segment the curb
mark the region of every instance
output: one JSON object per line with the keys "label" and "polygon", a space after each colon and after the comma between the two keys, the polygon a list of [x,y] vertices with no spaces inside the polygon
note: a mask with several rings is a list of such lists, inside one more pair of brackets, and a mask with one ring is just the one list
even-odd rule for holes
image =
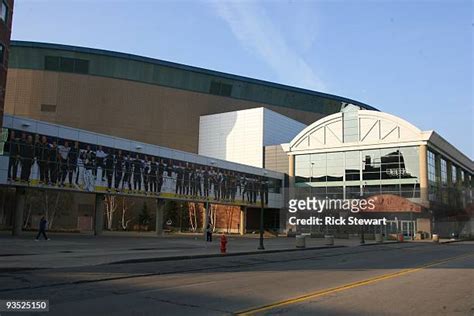
{"label": "curb", "polygon": [[359,246],[365,247],[366,246],[385,245],[383,244],[397,244],[401,242],[395,241],[385,241],[381,243],[370,243],[360,244]]}
{"label": "curb", "polygon": [[131,259],[116,261],[103,264],[105,265],[121,264],[142,263],[153,262],[170,261],[185,260],[202,259],[209,258],[242,256],[258,254],[266,254],[288,252],[329,249],[341,248],[348,247],[343,245],[338,245],[334,246],[324,246],[303,248],[287,249],[281,249],[257,251],[249,251],[232,253],[220,254],[221,253],[213,254],[189,255],[179,256],[147,258]]}
{"label": "curb", "polygon": [[466,241],[470,241],[466,239],[457,239],[455,240],[449,240],[441,242],[438,243],[441,244],[447,244],[461,242]]}

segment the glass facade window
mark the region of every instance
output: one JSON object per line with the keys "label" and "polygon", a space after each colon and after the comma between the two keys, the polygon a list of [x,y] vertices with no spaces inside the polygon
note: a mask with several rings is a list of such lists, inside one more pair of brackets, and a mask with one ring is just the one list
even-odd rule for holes
{"label": "glass facade window", "polygon": [[45,56],[44,63],[44,69],[46,70],[68,72],[72,73],[85,74],[89,74],[89,62],[88,60],[73,58],[53,56]]}
{"label": "glass facade window", "polygon": [[428,181],[429,183],[429,200],[432,201],[438,201],[439,199],[439,184],[437,180],[437,171],[436,166],[437,166],[435,153],[428,151],[427,156]]}
{"label": "glass facade window", "polygon": [[455,165],[452,165],[451,172],[451,180],[453,185],[456,185],[457,183],[457,169]]}
{"label": "glass facade window", "polygon": [[448,184],[448,180],[447,161],[441,157],[440,162],[440,166],[441,186],[442,184],[441,193],[441,197],[442,203],[447,204],[449,199],[448,192],[446,188]]}
{"label": "glass facade window", "polygon": [[447,164],[446,160],[442,159],[441,159],[440,163],[441,177],[441,181],[442,185],[447,185],[448,178],[447,171]]}
{"label": "glass facade window", "polygon": [[3,44],[0,44],[0,64],[3,64],[4,62],[4,56],[5,48]]}
{"label": "glass facade window", "polygon": [[8,6],[7,6],[5,1],[2,1],[0,9],[0,19],[5,23],[7,22],[8,14]]}
{"label": "glass facade window", "polygon": [[427,162],[428,170],[428,180],[433,183],[436,183],[436,157],[434,153],[430,151],[428,151],[428,158]]}
{"label": "glass facade window", "polygon": [[[355,198],[363,195],[384,193],[389,194],[403,195],[409,197],[419,197],[419,187],[418,183],[419,173],[419,147],[396,147],[394,148],[327,153],[296,155],[295,160],[295,181],[299,187],[311,186],[313,194],[340,195],[341,193],[331,189],[335,187],[342,188],[346,198]],[[435,162],[431,154],[433,169]],[[435,179],[434,170],[431,178]],[[325,192],[320,191],[327,187]]]}
{"label": "glass facade window", "polygon": [[345,152],[345,175],[346,181],[360,181],[361,179],[360,174],[361,168],[361,164],[362,160],[361,159],[360,152],[358,151],[353,151],[349,152]]}
{"label": "glass facade window", "polygon": [[343,181],[344,167],[344,160],[342,151],[337,153],[328,153],[326,157],[326,167],[327,165],[326,174],[326,180],[329,182],[339,181]]}

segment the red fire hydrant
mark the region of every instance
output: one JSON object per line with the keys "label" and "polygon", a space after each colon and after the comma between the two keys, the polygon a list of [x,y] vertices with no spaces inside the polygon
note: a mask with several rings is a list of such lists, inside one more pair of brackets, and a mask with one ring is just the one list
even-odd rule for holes
{"label": "red fire hydrant", "polygon": [[220,238],[220,250],[222,254],[225,254],[226,252],[227,239],[225,235],[223,233]]}

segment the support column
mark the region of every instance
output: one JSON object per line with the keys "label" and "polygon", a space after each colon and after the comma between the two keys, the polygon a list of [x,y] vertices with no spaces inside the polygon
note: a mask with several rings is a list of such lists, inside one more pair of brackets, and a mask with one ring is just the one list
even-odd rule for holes
{"label": "support column", "polygon": [[104,218],[103,219],[104,213],[104,206],[105,208],[104,202],[104,198],[105,198],[104,194],[96,194],[95,197],[95,207],[94,228],[94,235],[98,236],[102,234],[103,230]]}
{"label": "support column", "polygon": [[289,182],[288,184],[289,188],[293,188],[295,183],[295,156],[293,155],[289,155],[289,169],[288,167]]}
{"label": "support column", "polygon": [[15,205],[15,211],[13,223],[12,235],[15,236],[19,236],[22,234],[23,220],[23,216],[26,197],[26,192],[24,188],[16,188],[15,197],[16,202]]}
{"label": "support column", "polygon": [[[294,199],[295,195],[295,156],[293,155],[289,155],[288,158],[289,158],[288,179],[288,186],[284,196],[285,202],[286,204],[290,199]],[[287,234],[293,234],[293,230],[294,228],[296,233],[296,227],[291,226],[288,221],[289,212],[288,211],[288,204],[283,207],[287,210],[283,212],[280,213],[285,215],[284,216],[284,225],[282,226],[285,230]]]}
{"label": "support column", "polygon": [[155,232],[156,230],[156,235],[161,237],[164,235],[163,226],[164,218],[164,214],[165,200],[161,199],[157,199],[156,204],[156,225]]}
{"label": "support column", "polygon": [[242,206],[240,212],[240,220],[239,231],[240,235],[244,235],[246,232],[246,224],[247,208],[246,206]]}
{"label": "support column", "polygon": [[419,150],[419,163],[420,185],[420,196],[421,204],[425,206],[428,206],[429,202],[428,195],[429,186],[428,188],[428,181],[427,158],[427,145],[420,145]]}
{"label": "support column", "polygon": [[203,232],[204,240],[207,240],[207,227],[210,222],[210,217],[209,219],[211,204],[208,202],[210,201],[206,201],[204,205],[203,220]]}

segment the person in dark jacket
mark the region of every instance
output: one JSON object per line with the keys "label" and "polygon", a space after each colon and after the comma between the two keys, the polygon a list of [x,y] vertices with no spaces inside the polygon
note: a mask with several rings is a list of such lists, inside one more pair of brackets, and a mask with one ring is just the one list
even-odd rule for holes
{"label": "person in dark jacket", "polygon": [[28,182],[30,177],[31,169],[34,160],[35,154],[35,148],[33,143],[33,139],[31,135],[28,135],[25,143],[21,145],[21,147],[20,154],[22,158],[21,163],[22,161],[21,174],[21,181],[24,182]]}
{"label": "person in dark jacket", "polygon": [[161,189],[163,185],[164,181],[165,166],[162,159],[158,159],[157,166],[158,167],[157,172],[157,187],[156,192],[159,193],[161,192]]}
{"label": "person in dark jacket", "polygon": [[210,223],[207,225],[206,232],[206,241],[208,242],[212,242],[212,227]]}
{"label": "person in dark jacket", "polygon": [[143,169],[143,164],[141,159],[140,158],[139,154],[136,154],[135,158],[132,163],[133,165],[133,181],[134,185],[133,187],[134,191],[141,191],[141,184],[142,180],[141,177]]}
{"label": "person in dark jacket", "polygon": [[[68,173],[69,185],[72,186],[73,184],[73,176],[74,172],[79,173],[78,166],[79,151],[80,149],[79,142],[75,141],[73,146],[70,150],[68,154],[68,162],[67,160],[68,168],[69,172]],[[76,185],[77,183],[77,175],[76,177]]]}
{"label": "person in dark jacket", "polygon": [[47,221],[45,217],[43,216],[40,221],[39,226],[39,231],[36,237],[36,240],[40,240],[39,239],[42,234],[45,239],[46,240],[51,240],[47,237],[46,233],[47,225]]}
{"label": "person in dark jacket", "polygon": [[115,161],[114,156],[112,151],[108,151],[106,152],[107,156],[105,158],[105,164],[104,162],[105,169],[105,173],[107,181],[107,187],[110,192],[112,185],[114,170],[114,165]]}
{"label": "person in dark jacket", "polygon": [[122,183],[122,190],[124,189],[125,183],[127,183],[129,192],[130,191],[132,191],[132,157],[131,159],[130,153],[127,153],[126,157],[124,160],[124,175]]}
{"label": "person in dark jacket", "polygon": [[114,186],[116,191],[120,190],[119,189],[120,182],[122,181],[123,173],[124,162],[124,158],[121,150],[118,150],[117,156],[116,154],[115,157],[115,184]]}
{"label": "person in dark jacket", "polygon": [[10,131],[10,136],[8,141],[9,161],[9,165],[8,176],[10,180],[16,181],[17,179],[18,167],[20,156],[20,151],[19,140],[16,136],[14,130]]}
{"label": "person in dark jacket", "polygon": [[46,184],[49,182],[48,165],[48,158],[49,146],[48,142],[47,137],[43,135],[40,142],[37,146],[37,151],[36,156],[40,174],[40,183],[42,183]]}
{"label": "person in dark jacket", "polygon": [[158,164],[156,161],[154,156],[152,156],[150,164],[149,181],[150,188],[150,192],[154,193],[155,195],[157,192],[157,183]]}
{"label": "person in dark jacket", "polygon": [[184,194],[184,170],[183,168],[179,162],[177,162],[175,168],[175,173],[177,174],[176,181],[176,188],[175,193],[180,195],[183,194]]}
{"label": "person in dark jacket", "polygon": [[49,180],[51,185],[57,185],[59,167],[58,162],[59,161],[58,156],[57,145],[56,141],[53,141],[48,147],[48,167],[50,174]]}

